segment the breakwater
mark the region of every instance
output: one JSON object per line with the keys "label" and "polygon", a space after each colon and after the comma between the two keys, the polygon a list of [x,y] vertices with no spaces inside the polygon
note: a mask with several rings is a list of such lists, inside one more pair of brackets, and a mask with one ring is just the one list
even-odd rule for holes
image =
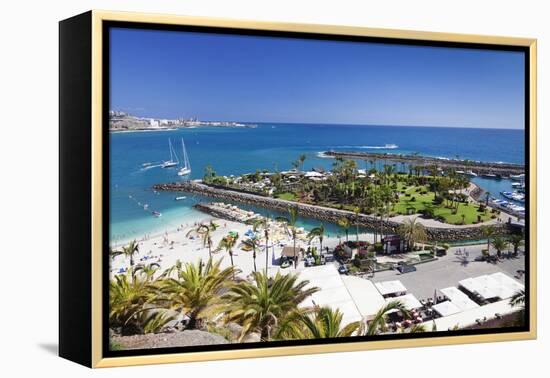
{"label": "breakwater", "polygon": [[426,156],[401,154],[361,152],[347,151],[328,151],[323,153],[324,156],[366,160],[367,161],[385,161],[388,163],[404,163],[410,165],[427,167],[436,166],[442,169],[449,168],[465,171],[471,171],[479,175],[485,175],[489,174],[505,176],[516,175],[525,173],[525,169],[524,165],[519,164],[490,162],[456,159],[444,159]]}
{"label": "breakwater", "polygon": [[[397,232],[402,223],[388,220],[382,220],[378,217],[361,214],[357,215],[349,211],[329,208],[246,193],[239,192],[206,185],[199,181],[188,181],[184,182],[153,185],[155,190],[185,192],[198,194],[209,197],[222,199],[229,201],[247,204],[279,211],[286,212],[291,208],[295,208],[301,216],[317,219],[337,224],[341,218],[348,218],[354,226],[356,225],[367,229],[381,231],[385,234]],[[426,227],[426,232],[429,240],[445,241],[478,240],[485,238],[481,226],[452,226],[447,227]],[[507,234],[509,230],[508,224],[498,223],[493,225],[497,234]],[[216,216],[223,217],[223,213],[212,213],[204,203],[198,209]]]}

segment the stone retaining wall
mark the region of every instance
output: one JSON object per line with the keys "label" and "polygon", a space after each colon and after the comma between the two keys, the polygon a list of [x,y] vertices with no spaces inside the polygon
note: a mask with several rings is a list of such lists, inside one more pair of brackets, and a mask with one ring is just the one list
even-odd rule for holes
{"label": "stone retaining wall", "polygon": [[[385,220],[381,222],[379,218],[367,215],[356,216],[353,212],[294,202],[218,188],[214,188],[197,181],[186,181],[188,182],[155,185],[153,189],[167,191],[180,191],[198,194],[213,198],[217,198],[256,206],[286,212],[292,207],[296,208],[301,216],[313,218],[333,223],[337,223],[340,218],[347,217],[354,225],[373,230],[383,230],[383,234],[396,233],[401,223]],[[482,230],[479,225],[470,227],[453,227],[447,228],[425,227],[429,240],[445,241],[478,240],[484,238]],[[509,230],[508,224],[494,224],[496,234],[507,234]],[[223,218],[224,214],[209,214]]]}

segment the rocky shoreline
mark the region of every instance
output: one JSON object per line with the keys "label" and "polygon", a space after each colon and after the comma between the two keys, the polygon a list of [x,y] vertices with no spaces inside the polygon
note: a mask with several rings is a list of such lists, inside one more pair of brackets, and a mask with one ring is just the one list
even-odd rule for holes
{"label": "rocky shoreline", "polygon": [[[247,204],[279,211],[286,212],[292,207],[296,208],[299,215],[333,223],[337,223],[342,217],[348,218],[354,225],[373,230],[383,229],[383,233],[396,233],[401,223],[385,220],[381,222],[379,218],[373,216],[361,214],[357,216],[352,212],[348,211],[323,207],[267,197],[208,186],[198,181],[188,181],[179,183],[159,184],[153,186],[155,190],[195,193],[209,197]],[[479,240],[484,238],[483,231],[479,225],[469,227],[425,227],[429,240],[446,241]],[[509,226],[505,223],[493,224],[496,234],[506,234],[510,233]],[[215,212],[204,204],[198,204],[196,208],[217,217],[224,217],[223,213]]]}

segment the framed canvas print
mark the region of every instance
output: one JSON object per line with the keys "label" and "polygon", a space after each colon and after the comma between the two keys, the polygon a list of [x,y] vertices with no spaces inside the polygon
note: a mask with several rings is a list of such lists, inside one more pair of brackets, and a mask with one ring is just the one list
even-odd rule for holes
{"label": "framed canvas print", "polygon": [[60,22],[60,356],[87,366],[98,367],[526,339],[536,338],[536,41],[531,39],[449,34],[321,25],[291,24],[92,11]]}

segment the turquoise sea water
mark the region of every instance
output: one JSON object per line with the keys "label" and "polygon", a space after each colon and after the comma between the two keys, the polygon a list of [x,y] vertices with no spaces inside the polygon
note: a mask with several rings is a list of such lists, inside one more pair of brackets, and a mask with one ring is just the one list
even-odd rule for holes
{"label": "turquoise sea water", "polygon": [[[289,124],[272,124],[264,123],[255,128],[220,128],[210,127],[167,131],[110,133],[110,236],[112,242],[159,233],[175,228],[179,225],[207,217],[192,208],[192,204],[209,199],[186,194],[187,199],[175,202],[175,197],[182,194],[155,192],[151,189],[154,184],[181,180],[176,169],[165,169],[154,165],[169,159],[168,138],[170,138],[177,152],[181,154],[181,138],[184,138],[192,168],[191,179],[202,178],[206,166],[211,165],[219,175],[227,175],[253,172],[257,169],[278,170],[291,169],[291,163],[301,154],[306,154],[305,170],[320,166],[330,169],[333,159],[319,157],[319,152],[328,150],[385,152],[392,153],[417,153],[436,157],[468,159],[499,162],[524,163],[524,130],[380,126]],[[510,181],[475,178],[476,182],[496,196],[501,190],[511,190]],[[300,219],[300,224],[307,228],[317,225],[320,221],[309,219]],[[327,225],[329,233],[336,234],[340,232],[336,226]],[[250,208],[257,212],[270,215],[274,212],[261,209]],[[163,215],[157,218],[152,216],[151,211],[159,211]],[[359,168],[371,168],[368,163],[360,162]],[[149,204],[147,211],[142,208],[143,204]],[[152,163],[147,167],[143,167],[143,163]],[[386,148],[395,144],[397,148]]]}

